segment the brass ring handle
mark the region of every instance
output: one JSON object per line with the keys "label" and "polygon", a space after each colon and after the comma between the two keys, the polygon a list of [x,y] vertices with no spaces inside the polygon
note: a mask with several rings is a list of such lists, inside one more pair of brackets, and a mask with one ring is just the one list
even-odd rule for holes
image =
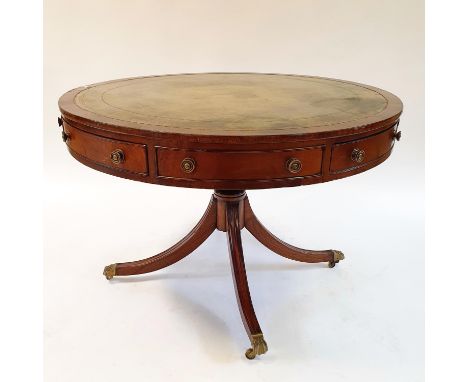
{"label": "brass ring handle", "polygon": [[110,158],[113,163],[116,164],[120,164],[124,162],[125,158],[124,152],[120,149],[116,149],[110,154]]}
{"label": "brass ring handle", "polygon": [[355,148],[353,150],[351,154],[351,160],[357,163],[361,163],[364,160],[365,156],[365,151],[361,149]]}
{"label": "brass ring handle", "polygon": [[69,134],[66,132],[65,131],[63,123],[63,120],[61,116],[59,116],[58,119],[58,123],[59,127],[62,127],[62,132],[61,134],[63,142],[68,142],[66,141],[70,139],[70,134]]}
{"label": "brass ring handle", "polygon": [[195,160],[191,158],[184,158],[182,161],[180,166],[181,166],[182,171],[189,173],[193,172],[195,170],[196,164]]}
{"label": "brass ring handle", "polygon": [[62,134],[62,138],[63,142],[68,142],[66,141],[70,139],[70,134],[66,133],[63,129]]}
{"label": "brass ring handle", "polygon": [[295,158],[291,158],[287,160],[286,165],[287,170],[292,173],[297,173],[301,171],[302,167],[302,163],[299,159]]}

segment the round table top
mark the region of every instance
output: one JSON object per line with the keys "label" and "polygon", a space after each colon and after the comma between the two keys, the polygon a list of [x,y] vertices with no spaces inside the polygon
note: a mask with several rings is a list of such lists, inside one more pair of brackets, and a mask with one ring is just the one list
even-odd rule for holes
{"label": "round table top", "polygon": [[398,127],[402,104],[399,98],[386,91],[369,86],[341,80],[295,75],[242,73],[203,73],[143,77],[115,80],[82,87],[66,92],[59,100],[60,116],[59,123],[62,128],[62,136],[72,156],[88,166],[107,173],[134,180],[172,186],[234,190],[285,187],[324,182],[353,175],[377,166],[390,156],[395,141],[401,139]]}
{"label": "round table top", "polygon": [[58,102],[63,115],[79,117],[92,123],[104,124],[116,128],[136,129],[148,133],[161,133],[212,136],[244,136],[319,135],[367,127],[398,116],[402,110],[402,103],[397,97],[386,91],[369,86],[340,80],[296,75],[241,73],[207,73],[154,76],[116,80],[78,88],[64,94]]}

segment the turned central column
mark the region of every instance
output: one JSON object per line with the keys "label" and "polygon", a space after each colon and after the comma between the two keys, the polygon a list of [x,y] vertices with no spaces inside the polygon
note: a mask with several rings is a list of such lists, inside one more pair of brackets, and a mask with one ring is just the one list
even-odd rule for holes
{"label": "turned central column", "polygon": [[215,190],[214,197],[217,202],[217,229],[221,231],[226,232],[227,230],[226,219],[227,203],[237,204],[239,211],[238,210],[239,221],[239,229],[244,229],[244,202],[247,195],[245,190]]}

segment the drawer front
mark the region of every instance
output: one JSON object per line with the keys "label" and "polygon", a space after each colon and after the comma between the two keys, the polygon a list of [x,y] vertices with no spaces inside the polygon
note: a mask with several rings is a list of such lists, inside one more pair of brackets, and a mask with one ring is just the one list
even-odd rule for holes
{"label": "drawer front", "polygon": [[156,147],[157,165],[157,175],[164,177],[207,180],[256,180],[314,176],[321,176],[323,146],[296,149],[261,151],[229,151],[187,150],[162,147]]}
{"label": "drawer front", "polygon": [[391,151],[393,146],[395,131],[393,127],[382,132],[372,136],[350,142],[340,143],[333,145],[332,150],[330,168],[330,173],[339,173],[349,171],[373,162]]}
{"label": "drawer front", "polygon": [[72,152],[82,157],[95,163],[106,167],[143,175],[148,175],[147,152],[147,146],[142,144],[137,144],[103,137],[88,133],[74,127],[64,122],[64,130],[68,136],[66,143]]}

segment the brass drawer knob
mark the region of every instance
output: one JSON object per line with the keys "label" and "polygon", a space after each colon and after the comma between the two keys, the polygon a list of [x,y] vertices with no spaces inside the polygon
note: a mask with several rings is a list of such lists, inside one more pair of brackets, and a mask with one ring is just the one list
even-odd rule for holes
{"label": "brass drawer knob", "polygon": [[355,148],[353,150],[351,154],[351,160],[357,163],[361,163],[364,160],[365,156],[365,151],[361,149]]}
{"label": "brass drawer knob", "polygon": [[124,162],[125,158],[124,152],[120,149],[116,149],[118,150],[114,150],[110,155],[110,157],[111,161],[115,164],[120,164]]}
{"label": "brass drawer knob", "polygon": [[189,173],[193,172],[195,170],[196,164],[195,160],[191,158],[186,158],[182,160],[181,164],[181,168],[183,172]]}
{"label": "brass drawer knob", "polygon": [[300,172],[302,168],[302,164],[300,160],[296,158],[291,158],[286,162],[286,166],[289,172],[294,173],[296,173]]}

